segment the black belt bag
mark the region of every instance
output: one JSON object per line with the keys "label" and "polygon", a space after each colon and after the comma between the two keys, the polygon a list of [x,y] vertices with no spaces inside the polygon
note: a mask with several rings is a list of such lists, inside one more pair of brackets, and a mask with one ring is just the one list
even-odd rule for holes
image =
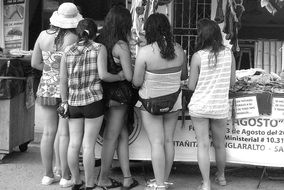
{"label": "black belt bag", "polygon": [[139,99],[146,110],[150,113],[154,115],[162,115],[171,111],[176,102],[178,97],[181,90],[180,88],[179,90],[173,93],[166,95],[153,98],[145,99],[144,99],[139,96]]}

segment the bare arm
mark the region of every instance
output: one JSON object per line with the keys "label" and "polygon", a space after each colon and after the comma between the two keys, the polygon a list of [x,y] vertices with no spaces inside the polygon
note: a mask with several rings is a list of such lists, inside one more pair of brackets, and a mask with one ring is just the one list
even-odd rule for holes
{"label": "bare arm", "polygon": [[196,87],[199,76],[201,60],[199,55],[196,52],[192,57],[190,67],[190,73],[189,77],[188,86],[189,90],[190,90],[194,91]]}
{"label": "bare arm", "polygon": [[183,62],[182,69],[181,80],[187,80],[188,78],[188,61],[185,53],[183,50]]}
{"label": "bare arm", "polygon": [[146,56],[143,47],[139,50],[139,51],[136,58],[135,64],[134,73],[133,77],[132,82],[134,86],[139,87],[143,84],[144,78],[146,67],[146,63],[144,57]]}
{"label": "bare arm", "polygon": [[60,90],[62,102],[67,102],[68,98],[68,78],[67,67],[65,54],[64,54],[61,59],[60,68]]}
{"label": "bare arm", "polygon": [[64,41],[62,45],[62,50],[63,50],[68,46],[73,44],[78,41],[78,36],[75,34],[70,32],[69,34],[68,32],[64,38]]}
{"label": "bare arm", "polygon": [[127,43],[123,41],[119,41],[114,47],[114,56],[117,56],[119,58],[123,71],[124,77],[127,79],[125,80],[131,81],[133,76],[133,73],[131,63],[130,51],[129,47]]}
{"label": "bare arm", "polygon": [[35,43],[32,55],[31,62],[31,66],[36,69],[41,70],[43,70],[44,62],[43,64],[42,57],[42,51],[40,47],[40,46],[39,42],[40,43],[42,36],[42,32],[38,37]]}
{"label": "bare arm", "polygon": [[232,57],[231,70],[230,85],[230,87],[233,87],[235,83],[236,79],[236,73],[235,75],[236,70],[236,66],[235,59],[233,53],[231,53]]}
{"label": "bare arm", "polygon": [[97,62],[98,66],[98,71],[100,79],[107,82],[112,82],[124,80],[123,74],[122,72],[117,74],[112,74],[107,71],[107,51],[105,47],[106,46],[101,45],[101,47],[98,54],[98,58]]}

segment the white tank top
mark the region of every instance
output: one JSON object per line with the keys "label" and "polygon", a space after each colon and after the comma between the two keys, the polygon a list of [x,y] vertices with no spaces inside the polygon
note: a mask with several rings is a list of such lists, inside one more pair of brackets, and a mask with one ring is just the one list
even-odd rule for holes
{"label": "white tank top", "polygon": [[[181,71],[176,72],[172,73],[159,74],[146,71],[144,77],[144,81],[139,91],[139,96],[144,99],[157,97],[170,94],[175,92],[180,88],[181,78],[180,80],[181,75]],[[170,111],[176,111],[182,108],[182,106],[181,97],[182,93],[180,93],[176,102],[172,110]],[[142,104],[139,100],[135,106],[140,108]]]}

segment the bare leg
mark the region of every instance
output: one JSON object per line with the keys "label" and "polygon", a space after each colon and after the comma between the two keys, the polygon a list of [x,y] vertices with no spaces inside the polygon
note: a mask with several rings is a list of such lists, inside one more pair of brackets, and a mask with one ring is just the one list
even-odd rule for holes
{"label": "bare leg", "polygon": [[45,169],[45,176],[47,176],[53,178],[54,176],[52,167],[53,157],[54,143],[57,130],[58,117],[56,111],[56,107],[54,106],[41,106],[41,110],[44,116],[43,121],[44,124],[43,129],[43,133],[40,146],[42,162]]}
{"label": "bare leg", "polygon": [[68,160],[68,164],[72,175],[72,179],[73,179],[75,184],[81,184],[81,182],[79,170],[79,155],[83,137],[84,129],[83,130],[84,124],[84,120],[83,118],[77,119],[69,119],[69,124],[70,140],[68,148],[68,154],[67,152]]}
{"label": "bare leg", "polygon": [[129,162],[129,151],[128,140],[129,140],[128,136],[128,132],[126,126],[127,125],[124,125],[121,131],[118,142],[118,147],[117,152],[118,150],[118,156],[121,168],[124,178],[123,182],[123,186],[129,186],[133,181],[131,177],[130,167]]}
{"label": "bare leg", "polygon": [[221,176],[225,177],[224,174],[225,165],[226,161],[225,139],[226,129],[226,119],[224,119],[212,120],[214,119],[210,120],[211,124],[211,128],[213,137],[213,142],[215,150],[215,155],[216,163],[218,171],[218,177]]}
{"label": "bare leg", "polygon": [[54,169],[53,173],[54,171],[56,175],[61,176],[61,166],[60,153],[60,149],[59,151],[60,147],[59,148],[60,144],[60,134],[59,130],[60,132],[59,125],[58,128],[55,139],[54,144]]}
{"label": "bare leg", "polygon": [[198,146],[197,151],[197,155],[199,167],[202,175],[203,180],[203,184],[207,187],[210,187],[210,174],[209,176],[210,170],[210,166],[209,147],[210,147],[209,140],[209,119],[201,118],[191,117],[196,135],[197,139]]}
{"label": "bare leg", "polygon": [[127,106],[125,105],[119,105],[121,106],[116,106],[110,107],[109,111],[108,112],[106,124],[104,134],[104,138],[102,151],[101,156],[101,170],[98,182],[98,185],[107,185],[105,186],[111,185],[109,180],[108,178],[114,154],[117,144],[118,137],[124,124],[125,118],[124,119],[127,110]]}
{"label": "bare leg", "polygon": [[165,181],[168,181],[174,159],[175,151],[173,141],[174,134],[176,127],[176,126],[178,119],[179,111],[175,112],[164,115],[164,125],[165,143],[165,160],[166,158],[165,167]]}
{"label": "bare leg", "polygon": [[146,111],[141,111],[142,121],[144,127],[146,131],[151,147],[151,156],[152,164],[156,181],[157,185],[160,186],[164,186],[165,172],[165,158],[164,139],[165,139],[164,135],[163,120],[163,116],[154,116]]}
{"label": "bare leg", "polygon": [[59,135],[60,133],[59,142],[59,151],[61,164],[62,178],[67,179],[67,180],[70,179],[70,172],[67,160],[67,154],[69,142],[69,135],[68,120],[66,119],[60,118],[59,121]]}
{"label": "bare leg", "polygon": [[83,162],[85,174],[85,177],[86,187],[93,187],[95,183],[94,179],[95,179],[94,175],[95,171],[94,172],[95,166],[95,156],[94,152],[95,148],[96,140],[100,130],[103,119],[103,116],[99,116],[101,117],[90,119],[85,119],[84,133],[83,142]]}

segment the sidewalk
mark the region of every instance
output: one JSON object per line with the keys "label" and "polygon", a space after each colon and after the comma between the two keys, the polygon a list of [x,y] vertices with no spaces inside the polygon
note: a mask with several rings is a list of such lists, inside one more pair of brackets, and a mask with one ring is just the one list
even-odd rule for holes
{"label": "sidewalk", "polygon": [[[39,144],[31,143],[27,151],[23,153],[16,149],[14,152],[4,157],[0,166],[0,190],[64,190],[57,184],[53,184],[49,186],[44,186],[40,184],[40,182],[44,172],[41,162]],[[240,166],[232,166],[227,168],[226,176],[227,176],[228,185],[224,187],[220,187],[214,183],[212,177],[212,190],[256,190],[262,171],[262,167],[248,166],[250,167]],[[182,190],[195,190],[200,183],[201,178],[197,163],[186,163],[176,162],[173,167],[170,181],[174,183],[174,186],[169,189]],[[132,175],[139,181],[140,185],[132,190],[143,190],[145,186],[145,181],[153,178],[153,175],[150,161],[131,161],[131,167]],[[284,190],[284,181],[273,181],[268,179],[268,177],[264,177],[260,185],[259,190]],[[269,176],[280,177],[284,177],[284,172],[283,168],[269,168],[267,169]],[[117,162],[115,160],[111,174],[111,176],[116,179],[121,181],[122,179],[121,172]],[[212,168],[212,175],[216,170],[214,165]],[[99,168],[98,166],[96,169],[96,176],[97,176]]]}

